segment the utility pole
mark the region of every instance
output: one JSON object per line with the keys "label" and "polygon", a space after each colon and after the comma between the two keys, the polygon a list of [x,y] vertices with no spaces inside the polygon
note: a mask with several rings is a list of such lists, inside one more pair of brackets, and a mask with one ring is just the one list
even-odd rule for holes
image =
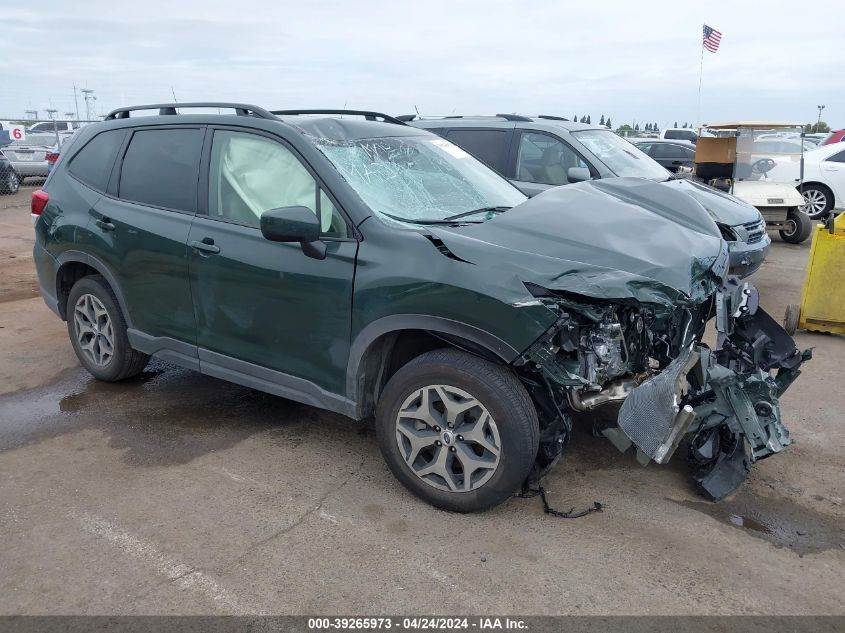
{"label": "utility pole", "polygon": [[27,116],[29,120],[37,120],[38,116],[38,112],[37,110],[33,110],[29,109],[31,110],[26,110],[24,111]]}
{"label": "utility pole", "polygon": [[79,115],[79,109],[77,91],[75,84],[73,86],[75,104],[76,114],[76,119],[78,122],[80,118]]}
{"label": "utility pole", "polygon": [[95,113],[94,102],[96,101],[96,97],[93,89],[84,88],[79,91],[83,93],[86,109],[86,120],[90,121],[94,120],[96,116]]}
{"label": "utility pole", "polygon": [[56,145],[58,148],[60,144],[59,141],[58,127],[55,118],[56,113],[59,112],[55,109],[51,108],[46,110],[49,119],[53,121],[54,125],[54,131],[56,139]]}

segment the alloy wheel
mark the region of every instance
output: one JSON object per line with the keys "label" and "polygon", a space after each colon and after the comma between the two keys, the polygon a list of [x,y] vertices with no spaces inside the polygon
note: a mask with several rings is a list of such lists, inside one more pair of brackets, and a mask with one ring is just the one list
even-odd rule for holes
{"label": "alloy wheel", "polygon": [[80,349],[85,356],[98,367],[102,367],[108,364],[114,355],[114,332],[111,318],[103,304],[97,297],[91,294],[83,294],[78,300],[74,309],[74,322],[77,340]]}
{"label": "alloy wheel", "polygon": [[450,492],[469,492],[482,486],[493,476],[501,460],[501,438],[495,421],[481,402],[466,391],[448,385],[429,385],[414,391],[403,403],[398,412],[395,426],[397,443],[402,457],[412,472],[428,484],[438,489]]}
{"label": "alloy wheel", "polygon": [[807,214],[813,219],[820,217],[825,211],[827,207],[827,198],[823,191],[816,189],[806,189],[802,195],[806,203],[798,209]]}
{"label": "alloy wheel", "polygon": [[20,184],[19,179],[16,174],[12,171],[10,171],[7,177],[7,188],[9,193],[13,194],[17,192]]}

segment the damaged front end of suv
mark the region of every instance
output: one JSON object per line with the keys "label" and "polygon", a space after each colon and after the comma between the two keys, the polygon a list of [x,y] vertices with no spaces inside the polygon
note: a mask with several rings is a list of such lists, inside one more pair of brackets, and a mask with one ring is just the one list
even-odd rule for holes
{"label": "damaged front end of suv", "polygon": [[[572,427],[567,408],[584,413],[611,402],[622,402],[616,425],[599,429],[623,453],[634,445],[639,462],[668,463],[685,437],[689,437],[688,459],[695,469],[693,476],[702,494],[715,501],[734,491],[746,478],[751,463],[781,451],[791,443],[789,433],[781,420],[779,398],[799,374],[799,365],[811,355],[799,352],[783,329],[759,306],[757,289],[732,278],[699,305],[672,310],[625,303],[592,303],[536,287],[531,292],[560,315],[554,326],[516,361],[533,383],[535,401],[544,402],[544,430],[538,462],[537,476],[555,464]],[[703,341],[707,322],[716,317],[717,345],[711,350]]]}
{"label": "damaged front end of suv", "polygon": [[[788,334],[760,307],[756,287],[727,275],[728,254],[717,228],[698,204],[642,181],[615,179],[551,190],[525,203],[521,209],[462,233],[487,245],[496,244],[532,257],[516,272],[525,293],[511,304],[526,309],[539,304],[552,311],[555,323],[512,364],[535,400],[541,427],[540,448],[532,477],[538,479],[555,464],[570,435],[573,412],[586,412],[611,403],[621,404],[615,424],[595,429],[623,452],[634,446],[640,463],[668,463],[685,439],[698,488],[706,497],[718,501],[742,484],[752,463],[783,450],[792,441],[781,417],[779,398],[800,373],[800,364],[810,358],[810,351],[800,352]],[[478,262],[481,250],[471,251],[472,243],[451,242],[457,255]],[[709,322],[715,321],[715,345],[706,344]],[[588,221],[581,212],[584,208],[593,210]],[[513,258],[508,258],[508,275],[513,273]]]}

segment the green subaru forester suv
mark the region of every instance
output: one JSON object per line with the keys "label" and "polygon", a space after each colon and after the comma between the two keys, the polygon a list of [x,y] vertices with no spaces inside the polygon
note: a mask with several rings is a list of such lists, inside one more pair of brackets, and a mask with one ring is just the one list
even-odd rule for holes
{"label": "green subaru forester suv", "polygon": [[[356,111],[271,111],[245,104],[203,103],[125,107],[77,133],[44,186],[31,197],[36,236],[34,255],[44,300],[67,324],[71,342],[83,366],[99,380],[120,381],[138,375],[152,356],[213,376],[359,419],[374,417],[379,444],[390,469],[408,489],[439,508],[474,512],[497,504],[554,466],[571,434],[573,413],[616,403],[617,423],[596,429],[622,450],[634,449],[641,462],[665,463],[681,445],[700,491],[716,500],[740,486],[752,462],[783,450],[790,442],[777,401],[808,357],[760,306],[755,287],[727,276],[727,247],[709,214],[693,199],[647,180],[628,178],[592,181],[549,190],[529,200],[511,184],[451,142],[380,113]],[[714,318],[719,342],[713,350],[702,342],[705,325]]]}

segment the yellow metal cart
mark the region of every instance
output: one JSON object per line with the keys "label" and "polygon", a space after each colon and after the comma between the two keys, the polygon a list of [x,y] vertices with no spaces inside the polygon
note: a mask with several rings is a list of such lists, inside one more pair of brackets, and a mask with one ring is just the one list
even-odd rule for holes
{"label": "yellow metal cart", "polygon": [[798,329],[822,332],[845,334],[845,211],[834,221],[829,221],[827,225],[818,225],[813,236],[806,278],[800,306],[795,304],[787,306],[784,322],[784,327],[790,335]]}

